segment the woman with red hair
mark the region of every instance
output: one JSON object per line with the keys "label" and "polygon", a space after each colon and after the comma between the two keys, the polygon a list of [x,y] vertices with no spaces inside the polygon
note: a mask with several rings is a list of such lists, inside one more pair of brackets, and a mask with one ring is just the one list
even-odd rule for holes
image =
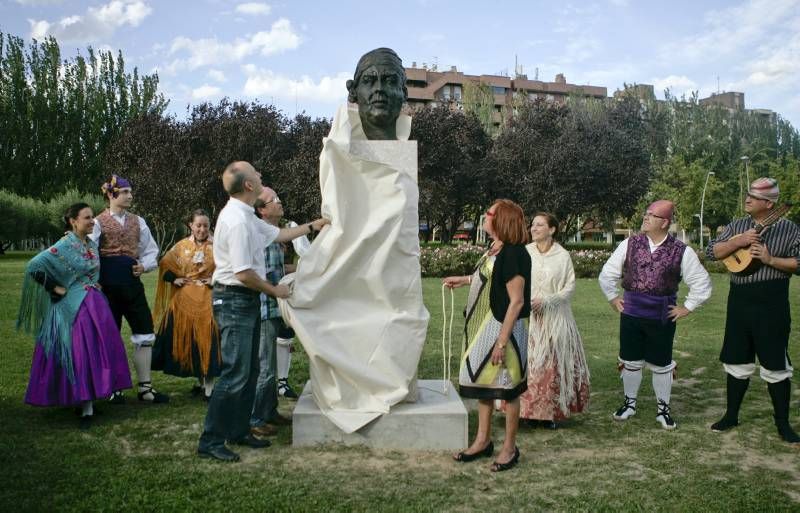
{"label": "woman with red hair", "polygon": [[511,200],[500,199],[494,202],[485,215],[484,229],[493,240],[491,248],[481,257],[472,276],[452,276],[444,279],[444,285],[450,288],[470,285],[465,322],[465,349],[459,372],[459,390],[462,397],[479,399],[479,417],[478,432],[470,447],[454,456],[455,461],[468,462],[481,457],[492,456],[494,448],[491,436],[491,420],[494,400],[506,400],[506,423],[504,443],[490,470],[495,471],[509,470],[517,464],[520,454],[516,444],[520,407],[519,396],[526,390],[527,328],[525,321],[530,314],[530,287],[531,259],[525,247],[528,237],[523,209]]}

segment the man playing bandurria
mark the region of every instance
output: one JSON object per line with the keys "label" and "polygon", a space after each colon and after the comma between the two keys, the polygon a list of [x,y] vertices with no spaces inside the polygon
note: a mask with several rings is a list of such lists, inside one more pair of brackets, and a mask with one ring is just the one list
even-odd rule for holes
{"label": "man playing bandurria", "polygon": [[739,410],[752,375],[755,371],[755,357],[759,360],[761,378],[765,381],[773,404],[775,424],[779,435],[784,441],[795,444],[800,443],[800,439],[789,423],[792,367],[788,354],[790,327],[789,283],[792,275],[797,273],[800,256],[800,229],[795,223],[782,218],[759,233],[755,228],[771,214],[778,200],[779,190],[777,181],[771,178],[759,178],[751,184],[745,202],[745,210],[749,216],[732,221],[718,237],[709,243],[706,254],[710,260],[723,259],[741,248],[750,248],[750,255],[763,264],[750,275],[731,274],[724,339],[720,357],[727,375],[727,408],[723,417],[710,428],[717,433],[737,427],[739,420]]}

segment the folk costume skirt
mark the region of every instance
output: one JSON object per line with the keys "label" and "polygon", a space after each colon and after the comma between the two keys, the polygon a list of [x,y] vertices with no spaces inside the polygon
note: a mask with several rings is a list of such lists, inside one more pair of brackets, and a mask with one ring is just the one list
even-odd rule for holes
{"label": "folk costume skirt", "polygon": [[72,357],[74,372],[74,380],[70,381],[68,371],[61,366],[55,354],[47,355],[40,343],[35,346],[29,383],[24,402],[36,406],[76,406],[86,401],[107,398],[115,391],[132,387],[125,347],[105,296],[96,289],[90,288],[81,306],[72,327]]}

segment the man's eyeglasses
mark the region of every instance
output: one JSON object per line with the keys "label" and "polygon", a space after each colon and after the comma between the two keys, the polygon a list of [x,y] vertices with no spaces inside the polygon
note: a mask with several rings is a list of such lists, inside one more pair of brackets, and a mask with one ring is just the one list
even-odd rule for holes
{"label": "man's eyeglasses", "polygon": [[274,203],[278,204],[282,204],[281,200],[277,197],[265,202],[265,205],[269,204],[274,202]]}
{"label": "man's eyeglasses", "polygon": [[653,213],[646,212],[643,216],[643,218],[649,218],[647,217],[662,219],[662,220],[667,219],[667,218],[653,214]]}

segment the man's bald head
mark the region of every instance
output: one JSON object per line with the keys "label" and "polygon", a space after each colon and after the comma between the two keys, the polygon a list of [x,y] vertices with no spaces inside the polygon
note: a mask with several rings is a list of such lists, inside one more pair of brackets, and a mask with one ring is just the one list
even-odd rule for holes
{"label": "man's bald head", "polygon": [[226,192],[231,196],[246,202],[252,204],[262,191],[261,176],[250,163],[243,161],[235,161],[228,165],[225,169],[222,175],[223,186]]}
{"label": "man's bald head", "polygon": [[248,162],[242,161],[234,161],[225,168],[222,177],[223,186],[228,195],[235,196],[244,192],[244,184],[246,179],[250,177],[250,173],[255,171],[253,167]]}
{"label": "man's bald head", "polygon": [[272,189],[270,187],[264,186],[260,195],[259,194],[259,199],[263,200],[266,203],[272,200],[277,197],[277,193]]}

